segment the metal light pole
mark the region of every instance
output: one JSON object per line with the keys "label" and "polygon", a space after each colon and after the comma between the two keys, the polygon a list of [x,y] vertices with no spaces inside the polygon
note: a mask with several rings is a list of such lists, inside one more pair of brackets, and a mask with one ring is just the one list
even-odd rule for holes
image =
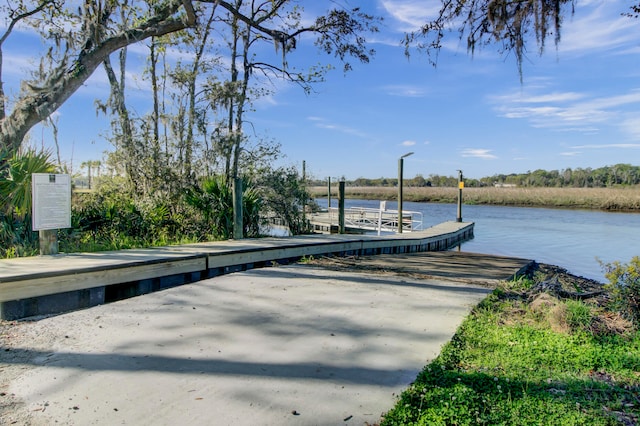
{"label": "metal light pole", "polygon": [[345,234],[345,183],[344,179],[339,181],[338,202],[338,230],[339,234]]}
{"label": "metal light pole", "polygon": [[459,174],[458,179],[458,189],[459,187],[458,195],[457,212],[457,216],[456,221],[458,222],[462,222],[462,193],[464,186],[464,184],[462,170],[458,170]]}
{"label": "metal light pole", "polygon": [[398,229],[397,233],[402,233],[402,222],[403,216],[402,218],[403,195],[403,166],[404,158],[414,154],[414,152],[409,152],[399,158],[398,163]]}

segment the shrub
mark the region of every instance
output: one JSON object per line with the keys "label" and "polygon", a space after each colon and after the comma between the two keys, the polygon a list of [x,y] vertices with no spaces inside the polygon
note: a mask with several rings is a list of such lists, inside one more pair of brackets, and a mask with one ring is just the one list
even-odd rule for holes
{"label": "shrub", "polygon": [[617,261],[612,263],[602,264],[605,276],[609,281],[606,287],[611,293],[611,301],[613,308],[620,311],[625,317],[633,322],[636,327],[640,324],[640,257],[634,256],[628,264],[621,263]]}

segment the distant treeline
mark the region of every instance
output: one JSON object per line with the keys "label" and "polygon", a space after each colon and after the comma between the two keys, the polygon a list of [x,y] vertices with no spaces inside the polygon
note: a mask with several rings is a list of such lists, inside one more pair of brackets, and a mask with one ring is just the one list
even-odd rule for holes
{"label": "distant treeline", "polygon": [[[519,174],[499,174],[479,179],[464,179],[466,187],[506,186],[529,187],[554,187],[599,188],[640,185],[640,166],[635,166],[628,164],[618,164],[594,169],[590,168],[581,168],[546,171],[540,169]],[[405,187],[427,187],[431,186],[444,187],[457,187],[459,178],[452,176],[443,176],[432,174],[426,178],[420,174],[415,177],[402,179]],[[375,179],[363,178],[345,181],[348,186],[369,187],[396,187],[398,178],[379,178]],[[326,185],[326,180],[312,180],[309,184],[319,186]]]}

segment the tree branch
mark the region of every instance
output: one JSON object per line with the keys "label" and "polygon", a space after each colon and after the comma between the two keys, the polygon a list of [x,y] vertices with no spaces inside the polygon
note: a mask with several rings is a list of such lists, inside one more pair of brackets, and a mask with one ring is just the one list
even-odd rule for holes
{"label": "tree branch", "polygon": [[189,18],[183,19],[173,17],[185,2],[190,3],[190,0],[184,0],[180,2],[173,2],[164,8],[156,15],[148,19],[134,28],[124,31],[97,44],[87,43],[67,70],[65,61],[50,73],[50,77],[44,88],[33,87],[17,101],[13,112],[0,122],[0,150],[4,149],[10,152],[15,152],[20,146],[23,139],[29,130],[36,124],[46,118],[52,113],[82,86],[107,56],[121,48],[153,36],[157,37],[185,29],[189,27]]}

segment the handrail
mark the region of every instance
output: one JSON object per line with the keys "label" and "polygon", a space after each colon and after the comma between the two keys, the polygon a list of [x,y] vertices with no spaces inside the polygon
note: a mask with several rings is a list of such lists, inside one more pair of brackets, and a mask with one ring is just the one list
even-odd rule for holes
{"label": "handrail", "polygon": [[[398,210],[386,210],[363,207],[351,207],[345,209],[345,226],[350,226],[356,228],[377,231],[388,231],[395,232],[398,228]],[[423,212],[403,210],[402,221],[402,228],[403,232],[419,231],[423,229]],[[328,209],[331,222],[338,220],[338,208],[332,207]]]}

